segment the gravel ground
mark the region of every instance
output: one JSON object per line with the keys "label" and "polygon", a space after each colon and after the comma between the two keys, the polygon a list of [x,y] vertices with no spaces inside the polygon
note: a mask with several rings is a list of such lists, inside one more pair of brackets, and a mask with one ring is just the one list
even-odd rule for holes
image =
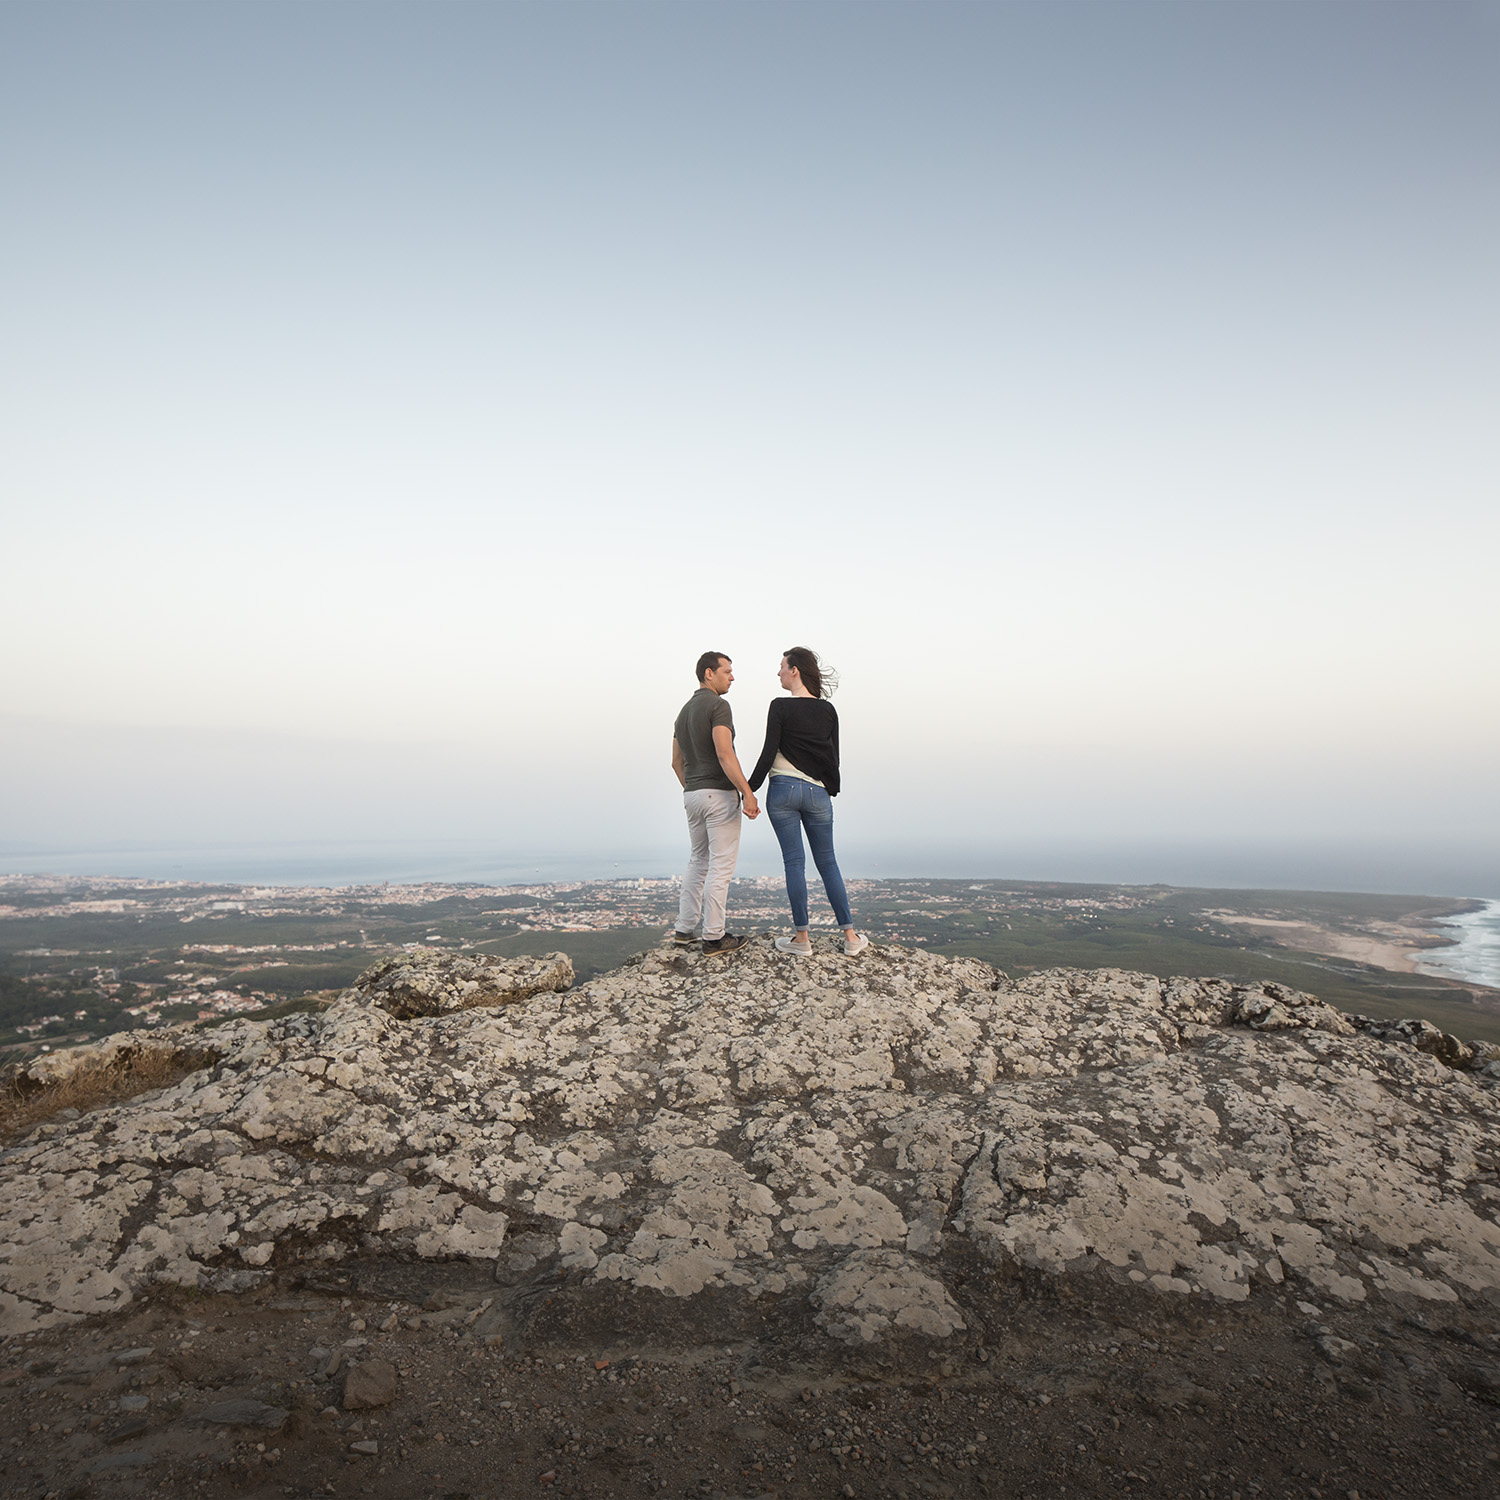
{"label": "gravel ground", "polygon": [[[1063,1283],[991,1287],[964,1308],[971,1327],[961,1339],[843,1348],[813,1330],[808,1309],[720,1294],[710,1307],[560,1280],[507,1289],[466,1264],[368,1264],[325,1279],[291,1276],[252,1295],[165,1295],[111,1319],[11,1339],[0,1350],[0,1439],[8,1498],[371,1495],[403,1500],[512,1496],[876,1497],[1165,1495],[1199,1500],[1494,1495],[1500,1491],[1500,1341],[1494,1321],[1458,1311],[1335,1310],[1272,1295],[1230,1309]],[[350,1369],[394,1370],[393,1398],[376,1408],[344,1409]]]}

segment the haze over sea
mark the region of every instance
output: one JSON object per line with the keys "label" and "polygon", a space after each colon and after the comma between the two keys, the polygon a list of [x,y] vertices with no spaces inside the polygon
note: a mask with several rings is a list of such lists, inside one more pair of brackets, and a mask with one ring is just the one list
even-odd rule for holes
{"label": "haze over sea", "polygon": [[[1277,843],[1054,839],[978,845],[840,840],[840,864],[849,878],[1010,879],[1237,889],[1330,890],[1500,898],[1500,861],[1481,852],[1438,848]],[[501,884],[678,875],[686,857],[686,841],[674,824],[662,840],[600,849],[520,847],[490,839],[232,842],[212,843],[121,841],[100,846],[0,843],[0,873],[130,877],[249,884],[337,886],[375,882],[473,882]],[[780,874],[782,862],[765,820],[747,827],[741,843],[737,876]]]}

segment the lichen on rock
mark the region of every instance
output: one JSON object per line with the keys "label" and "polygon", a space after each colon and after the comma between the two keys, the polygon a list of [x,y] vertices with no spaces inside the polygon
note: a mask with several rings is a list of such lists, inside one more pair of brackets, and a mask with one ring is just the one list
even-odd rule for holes
{"label": "lichen on rock", "polygon": [[796,1302],[834,1339],[947,1338],[972,1325],[971,1307],[1017,1274],[1106,1278],[1126,1293],[1239,1301],[1292,1281],[1303,1294],[1344,1301],[1500,1301],[1500,1069],[1484,1047],[1435,1041],[1420,1024],[1370,1023],[1280,986],[1058,969],[1013,982],[982,963],[886,946],[851,960],[821,943],[811,958],[791,960],[760,939],[728,960],[662,949],[574,990],[566,959],[500,961],[419,951],[376,966],[324,1013],[222,1025],[202,1068],[160,1092],[39,1128],[0,1156],[0,1331],[15,1332],[117,1309],[154,1282],[241,1288],[283,1267],[368,1256],[489,1261],[506,1286],[546,1275],[643,1298],[691,1299],[710,1291]]}

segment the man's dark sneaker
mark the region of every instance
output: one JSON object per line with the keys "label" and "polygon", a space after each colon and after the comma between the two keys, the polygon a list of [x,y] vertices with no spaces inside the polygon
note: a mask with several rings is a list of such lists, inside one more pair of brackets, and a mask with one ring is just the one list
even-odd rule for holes
{"label": "man's dark sneaker", "polygon": [[698,941],[693,933],[674,930],[672,937],[672,941],[678,946],[688,946]]}
{"label": "man's dark sneaker", "polygon": [[734,952],[746,945],[750,939],[746,936],[726,933],[722,938],[715,940],[705,940],[702,945],[703,954],[725,954]]}

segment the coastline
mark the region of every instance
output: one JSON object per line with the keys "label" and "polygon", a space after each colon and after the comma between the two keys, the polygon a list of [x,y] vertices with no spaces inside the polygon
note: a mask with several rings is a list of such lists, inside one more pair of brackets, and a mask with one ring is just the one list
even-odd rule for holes
{"label": "coastline", "polygon": [[1500,990],[1500,900],[1474,900],[1467,909],[1436,921],[1435,925],[1442,929],[1441,941],[1426,946],[1414,955],[1414,972],[1433,978]]}

